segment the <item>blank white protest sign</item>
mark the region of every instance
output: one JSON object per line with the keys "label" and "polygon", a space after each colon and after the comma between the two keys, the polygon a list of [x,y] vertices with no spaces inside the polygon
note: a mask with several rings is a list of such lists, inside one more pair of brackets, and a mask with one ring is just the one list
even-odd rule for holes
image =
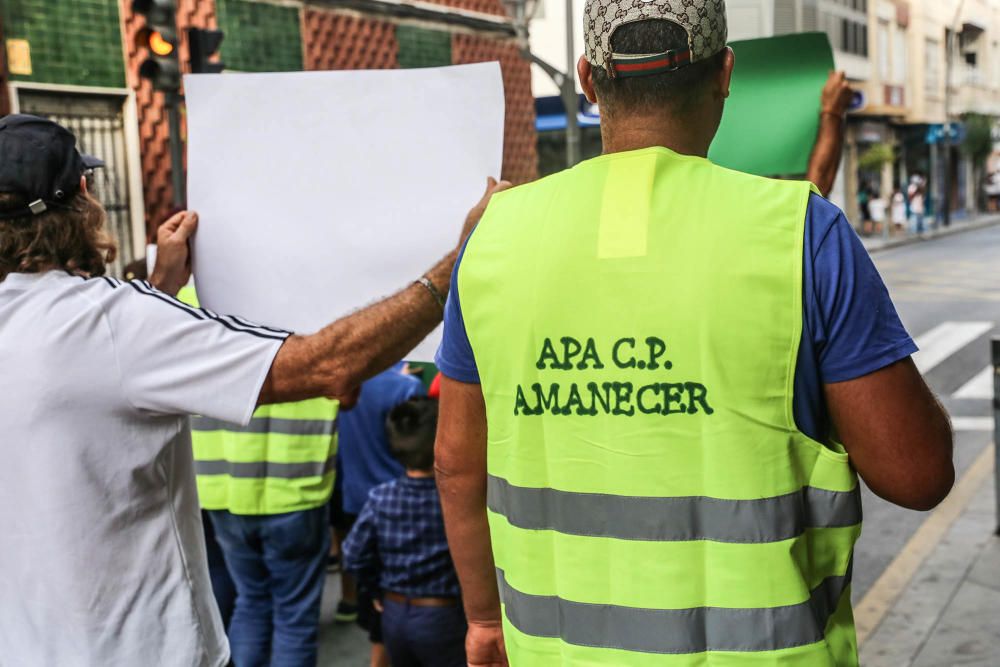
{"label": "blank white protest sign", "polygon": [[[485,190],[487,176],[500,177],[505,102],[498,62],[427,69],[200,75],[185,76],[188,135],[188,201],[200,218],[194,246],[196,286],[201,304],[212,310],[303,333],[315,332],[328,323],[407,286],[456,246],[465,216]],[[438,330],[406,358],[430,361],[441,336]]]}

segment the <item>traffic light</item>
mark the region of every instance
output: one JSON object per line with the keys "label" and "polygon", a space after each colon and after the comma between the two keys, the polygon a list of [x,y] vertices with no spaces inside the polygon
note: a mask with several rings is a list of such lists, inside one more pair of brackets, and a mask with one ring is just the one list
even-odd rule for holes
{"label": "traffic light", "polygon": [[140,66],[139,75],[150,80],[155,90],[171,93],[179,93],[181,85],[181,75],[178,54],[178,40],[176,22],[176,0],[133,0],[132,9],[134,13],[145,17],[146,23],[139,31],[136,38],[138,47],[149,51],[149,56]]}
{"label": "traffic light", "polygon": [[225,67],[224,62],[209,60],[218,54],[224,35],[222,31],[209,29],[189,28],[187,32],[188,38],[190,61],[192,73],[221,73]]}

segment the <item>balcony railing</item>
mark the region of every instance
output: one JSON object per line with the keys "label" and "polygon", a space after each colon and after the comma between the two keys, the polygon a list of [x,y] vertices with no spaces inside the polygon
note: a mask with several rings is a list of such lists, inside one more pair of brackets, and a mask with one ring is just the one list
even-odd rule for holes
{"label": "balcony railing", "polygon": [[961,72],[961,76],[960,83],[964,85],[973,86],[982,86],[986,85],[986,75],[981,69],[975,66],[965,65]]}

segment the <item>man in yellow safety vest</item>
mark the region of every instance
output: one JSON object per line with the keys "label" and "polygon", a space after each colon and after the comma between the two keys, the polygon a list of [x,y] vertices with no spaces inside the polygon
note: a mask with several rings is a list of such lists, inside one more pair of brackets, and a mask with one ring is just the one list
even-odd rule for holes
{"label": "man in yellow safety vest", "polygon": [[909,357],[916,350],[868,256],[842,213],[805,183],[764,179],[719,168],[705,158],[720,121],[735,62],[728,40],[723,0],[587,0],[584,19],[586,51],[577,68],[584,93],[601,107],[604,154],[551,177],[496,195],[457,264],[437,363],[444,374],[436,460],[447,528],[469,622],[469,665],[612,665],[616,667],[784,664],[789,667],[845,667],[859,664],[850,595],[853,547],[862,527],[858,474],[882,497],[909,508],[930,509],[946,495],[954,479],[949,421]]}
{"label": "man in yellow safety vest", "polygon": [[[309,664],[316,656],[320,605],[325,579],[325,564],[330,538],[327,523],[328,504],[334,486],[339,403],[323,397],[303,401],[258,407],[246,427],[196,415],[191,421],[192,444],[199,501],[211,526],[205,533],[213,588],[221,610],[232,608],[227,630],[234,655],[266,664],[270,658],[296,664]],[[211,555],[220,549],[232,584],[219,583],[224,574],[214,571]],[[200,306],[193,286],[187,286],[178,293],[178,299],[194,307]],[[235,589],[235,600],[220,600],[225,591]]]}

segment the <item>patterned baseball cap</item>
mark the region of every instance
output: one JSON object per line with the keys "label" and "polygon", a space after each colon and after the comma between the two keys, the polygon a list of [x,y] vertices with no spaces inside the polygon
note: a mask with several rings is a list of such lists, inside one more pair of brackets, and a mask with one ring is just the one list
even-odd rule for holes
{"label": "patterned baseball cap", "polygon": [[[728,35],[725,0],[587,0],[584,11],[585,56],[592,66],[604,68],[611,77],[628,77],[650,75],[674,70],[708,58],[725,48]],[[649,54],[620,54],[611,52],[611,37],[616,29],[625,24],[649,19],[662,19],[671,21],[682,27],[688,33],[688,48]]]}

